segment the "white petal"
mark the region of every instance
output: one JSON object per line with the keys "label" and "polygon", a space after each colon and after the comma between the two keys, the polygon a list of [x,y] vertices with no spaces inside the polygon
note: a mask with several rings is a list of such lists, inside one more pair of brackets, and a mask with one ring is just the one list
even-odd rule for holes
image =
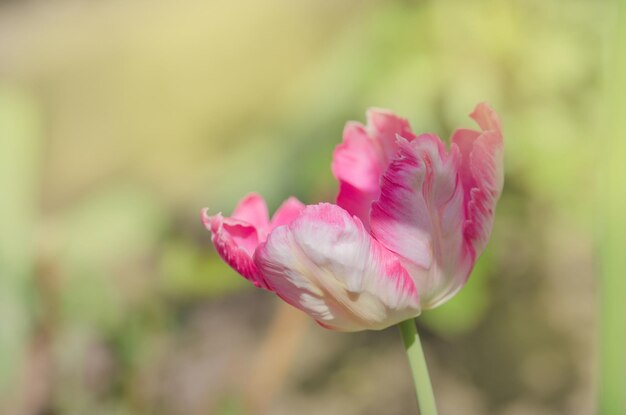
{"label": "white petal", "polygon": [[280,227],[273,231],[265,244],[260,246],[255,257],[256,264],[270,286],[281,298],[310,315],[325,327],[343,331],[354,331],[368,329],[382,329],[419,314],[419,302],[414,283],[395,255],[389,252],[367,233],[361,221],[338,206],[327,204],[306,207],[298,218],[288,226]]}

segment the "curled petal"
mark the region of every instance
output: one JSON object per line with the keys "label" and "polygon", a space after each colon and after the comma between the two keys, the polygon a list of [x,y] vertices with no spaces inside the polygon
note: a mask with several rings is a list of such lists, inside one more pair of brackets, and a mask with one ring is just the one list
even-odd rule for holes
{"label": "curled petal", "polygon": [[298,218],[287,226],[276,228],[270,235],[266,243],[261,245],[255,254],[255,262],[272,290],[287,302],[307,313],[325,327],[341,331],[355,331],[367,329],[381,329],[419,314],[419,303],[416,288],[411,278],[395,256],[383,247],[368,234],[360,220],[336,205],[322,204],[306,207]]}
{"label": "curled petal", "polygon": [[452,138],[452,148],[457,147],[461,155],[461,165],[459,171],[464,190],[464,202],[466,214],[466,220],[464,228],[464,236],[477,257],[484,250],[491,232],[496,204],[500,196],[503,185],[503,139],[501,131],[500,121],[496,113],[486,104],[482,103],[477,106],[470,116],[481,126],[482,132],[472,130],[462,129],[455,131]]}
{"label": "curled petal", "polygon": [[236,271],[250,281],[256,286],[260,288],[269,289],[265,281],[259,273],[257,268],[252,258],[260,241],[257,230],[253,225],[237,219],[225,218],[219,213],[213,216],[209,216],[206,208],[202,213],[202,219],[205,227],[211,231],[213,244],[216,250],[222,259]]}
{"label": "curled petal", "polygon": [[453,148],[448,155],[441,140],[436,135],[424,134],[412,141],[400,140],[398,153],[383,176],[380,199],[373,204],[371,221],[372,235],[388,249],[398,254],[420,290],[420,301],[423,309],[432,308],[447,300],[463,286],[472,267],[474,258],[466,248],[463,237],[464,210],[463,201],[463,189],[458,176],[460,157],[458,149]]}
{"label": "curled petal", "polygon": [[369,215],[372,202],[377,199],[380,193],[380,177],[397,151],[397,135],[411,141],[415,136],[411,131],[407,120],[399,117],[389,111],[377,109],[370,109],[367,114],[368,122],[366,126],[353,122],[347,124],[344,130],[343,142],[337,146],[334,152],[332,166],[333,175],[339,180],[339,193],[337,197],[337,204],[361,219],[365,226],[369,228]]}
{"label": "curled petal", "polygon": [[501,121],[496,113],[487,103],[483,102],[478,104],[470,115],[471,118],[474,119],[479,126],[483,131],[492,131],[496,132],[501,135]]}

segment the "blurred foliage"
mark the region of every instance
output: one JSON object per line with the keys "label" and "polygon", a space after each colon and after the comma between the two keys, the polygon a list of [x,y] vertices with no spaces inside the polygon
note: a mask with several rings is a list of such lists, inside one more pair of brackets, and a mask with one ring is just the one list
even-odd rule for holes
{"label": "blurred foliage", "polygon": [[626,288],[624,247],[626,247],[626,220],[623,215],[626,210],[626,193],[624,189],[626,146],[625,141],[626,121],[623,116],[626,103],[626,5],[622,2],[615,4],[614,10],[616,17],[611,33],[614,40],[610,45],[605,84],[610,86],[607,96],[604,116],[606,138],[600,156],[604,162],[600,166],[597,215],[598,229],[596,233],[601,273],[599,302],[600,340],[600,363],[598,412],[602,414],[618,414],[626,412],[626,334],[626,303],[623,298]]}
{"label": "blurred foliage", "polygon": [[13,375],[19,366],[27,343],[29,319],[28,310],[32,300],[29,290],[31,282],[28,277],[35,269],[36,247],[33,243],[35,231],[32,219],[36,214],[37,198],[37,176],[39,172],[40,128],[40,115],[36,103],[32,97],[13,87],[0,84],[0,164],[0,193],[4,196],[0,208],[0,279],[0,314],[4,320],[0,334],[0,390],[5,390],[13,381]]}
{"label": "blurred foliage", "polygon": [[464,332],[473,330],[480,322],[484,315],[489,309],[488,304],[490,297],[488,289],[488,276],[490,275],[489,262],[489,253],[487,253],[479,259],[472,272],[471,278],[458,294],[446,303],[446,307],[440,307],[431,311],[425,312],[422,318],[425,324],[442,335],[457,335]]}
{"label": "blurred foliage", "polygon": [[[488,101],[502,114],[506,143],[506,186],[487,253],[480,259],[466,287],[450,303],[419,318],[443,414],[589,414],[593,407],[594,280],[591,238],[597,146],[601,129],[601,86],[605,23],[612,12],[607,3],[588,0],[349,1],[337,2],[270,0],[151,2],[144,1],[62,2],[12,2],[0,4],[0,287],[0,413],[100,414],[238,413],[307,414],[401,414],[415,409],[396,331],[341,335],[310,327],[285,379],[272,379],[254,365],[255,355],[278,361],[289,358],[272,313],[277,303],[268,294],[255,290],[219,260],[199,219],[200,208],[229,212],[240,197],[251,190],[263,194],[273,210],[291,193],[307,203],[333,200],[337,187],[328,168],[346,120],[363,120],[367,106],[387,107],[408,118],[416,131],[435,131],[445,138],[458,126],[472,126],[467,115],[478,101]],[[259,377],[268,401],[250,402],[246,381]]]}

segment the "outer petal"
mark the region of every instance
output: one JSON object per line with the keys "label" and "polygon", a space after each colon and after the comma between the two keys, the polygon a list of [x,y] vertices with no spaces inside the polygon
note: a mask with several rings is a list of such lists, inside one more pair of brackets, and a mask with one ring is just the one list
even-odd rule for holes
{"label": "outer petal", "polygon": [[220,257],[230,266],[256,286],[260,288],[269,289],[268,285],[260,274],[252,258],[256,249],[260,242],[257,230],[253,225],[240,220],[229,218],[225,218],[219,213],[214,216],[209,216],[206,209],[202,213],[202,219],[207,229],[211,230],[212,236],[212,241]]}
{"label": "outer petal", "polygon": [[369,215],[371,204],[380,195],[380,177],[387,167],[397,150],[396,136],[400,135],[410,141],[416,136],[411,132],[408,121],[395,115],[389,111],[377,109],[372,109],[367,112],[368,126],[353,122],[347,124],[344,130],[343,142],[336,147],[333,157],[332,172],[339,181],[339,193],[337,197],[337,204],[362,220],[366,227],[369,227]]}
{"label": "outer petal", "polygon": [[466,220],[464,228],[465,238],[477,257],[484,250],[491,232],[496,204],[503,188],[503,140],[500,121],[496,113],[486,103],[480,103],[470,116],[481,126],[482,132],[462,129],[456,131],[452,136],[453,147],[458,147],[462,157],[460,175],[464,190],[464,201],[466,213]]}
{"label": "outer petal", "polygon": [[458,291],[466,281],[474,261],[464,242],[462,229],[465,217],[463,203],[463,189],[457,175],[461,156],[455,147],[447,155],[444,145],[436,135],[421,135],[411,142],[400,140],[398,153],[383,177],[381,196],[373,205],[371,223],[373,236],[387,248],[400,256],[406,268],[411,274],[420,292],[420,301],[423,309],[432,308],[447,300]]}
{"label": "outer petal", "polygon": [[255,256],[255,262],[271,288],[284,300],[308,314],[325,327],[342,331],[355,331],[367,329],[381,329],[419,314],[419,304],[417,292],[413,281],[394,255],[385,249],[368,234],[360,220],[351,216],[337,205],[321,204],[306,207],[300,216],[289,225],[277,228],[271,233],[266,243],[260,246]]}

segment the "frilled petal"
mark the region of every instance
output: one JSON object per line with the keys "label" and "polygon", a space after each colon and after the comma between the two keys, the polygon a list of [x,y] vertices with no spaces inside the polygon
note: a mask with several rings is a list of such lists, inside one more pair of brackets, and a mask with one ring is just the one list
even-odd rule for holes
{"label": "frilled petal", "polygon": [[260,288],[269,289],[264,279],[259,273],[257,268],[253,260],[253,256],[260,242],[257,230],[254,226],[248,223],[237,219],[229,218],[224,218],[220,212],[213,216],[209,216],[206,208],[202,213],[202,219],[206,228],[211,231],[213,244],[216,250],[222,259],[236,271],[250,281],[256,286]]}
{"label": "frilled petal", "polygon": [[411,278],[395,256],[383,247],[368,234],[360,220],[336,205],[321,204],[306,207],[298,218],[287,226],[279,227],[272,231],[266,243],[261,245],[255,254],[255,263],[273,291],[286,301],[311,316],[322,326],[339,331],[355,331],[367,329],[381,329],[419,314],[418,293]]}
{"label": "frilled petal", "polygon": [[367,126],[354,122],[348,123],[344,129],[343,142],[337,146],[334,152],[332,166],[333,175],[339,180],[339,193],[337,197],[337,204],[345,209],[350,213],[359,217],[367,228],[369,228],[369,214],[372,202],[378,198],[380,191],[380,178],[398,149],[396,139],[398,135],[410,141],[415,138],[406,119],[397,116],[388,110],[372,109],[367,112]]}
{"label": "frilled petal", "polygon": [[405,267],[410,273],[420,291],[420,301],[423,309],[433,308],[450,298],[465,282],[473,264],[473,257],[466,247],[463,237],[464,210],[463,201],[463,190],[458,174],[458,169],[461,161],[459,150],[453,147],[448,154],[440,139],[436,135],[424,134],[410,142],[400,139],[398,152],[383,177],[380,199],[372,206],[371,226],[373,236],[387,248],[400,256]]}
{"label": "frilled petal", "polygon": [[464,201],[466,216],[464,228],[465,238],[477,257],[484,249],[491,233],[496,204],[500,196],[503,185],[503,140],[500,121],[496,113],[486,103],[480,103],[475,109],[470,116],[477,122],[482,131],[459,129],[452,136],[452,147],[458,147],[461,157],[460,176],[464,190]]}
{"label": "frilled petal", "polygon": [[266,203],[262,197],[256,194],[252,193],[242,199],[237,205],[231,217],[223,217],[221,213],[210,217],[206,208],[202,213],[202,220],[206,227],[212,234],[212,241],[218,253],[224,260],[228,264],[239,273],[259,288],[270,289],[253,260],[254,255],[259,245],[265,241],[269,232],[278,226],[287,225],[297,217],[304,207],[302,203],[292,196],[279,207],[270,223],[268,216],[268,211]]}

